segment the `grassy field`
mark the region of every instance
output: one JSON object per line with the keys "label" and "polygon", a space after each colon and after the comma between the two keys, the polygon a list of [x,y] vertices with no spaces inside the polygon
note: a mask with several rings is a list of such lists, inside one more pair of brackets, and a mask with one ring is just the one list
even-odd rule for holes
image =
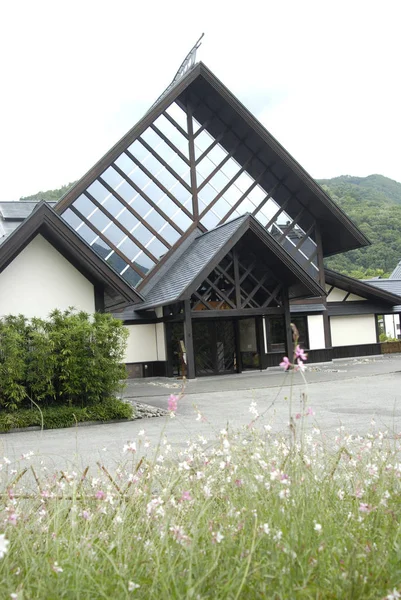
{"label": "grassy field", "polygon": [[266,419],[259,417],[257,405],[251,403],[249,426],[239,431],[221,430],[217,442],[201,438],[189,443],[184,452],[173,448],[162,434],[158,448],[150,448],[144,431],[122,449],[120,466],[111,473],[100,464],[97,471],[51,473],[39,466],[31,467],[31,456],[23,456],[17,465],[4,458],[0,460],[1,491],[0,516],[0,598],[34,599],[160,598],[229,599],[278,598],[333,598],[372,599],[401,597],[400,479],[401,475],[400,440],[393,432],[381,431],[374,424],[364,437],[352,437],[342,427],[327,446],[310,409],[292,417],[288,431],[281,439],[271,434]]}

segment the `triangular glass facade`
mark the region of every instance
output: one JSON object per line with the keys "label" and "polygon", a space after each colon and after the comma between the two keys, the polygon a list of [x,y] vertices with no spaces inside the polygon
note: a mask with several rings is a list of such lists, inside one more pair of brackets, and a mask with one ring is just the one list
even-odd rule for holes
{"label": "triangular glass facade", "polygon": [[[210,107],[202,111],[202,100],[193,109],[193,101],[189,96],[175,101],[161,114],[155,113],[154,121],[123,150],[65,209],[62,216],[87,243],[113,268],[135,288],[148,279],[155,266],[178,245],[190,228],[199,227],[205,231],[246,213],[251,213],[314,279],[318,280],[317,246],[314,238],[315,219],[297,199],[295,194],[288,193],[288,200],[275,200],[276,190],[286,184],[273,175],[270,165],[248,148],[245,133],[242,140]],[[206,115],[202,122],[193,116],[198,113]],[[212,135],[217,128],[221,133]]]}

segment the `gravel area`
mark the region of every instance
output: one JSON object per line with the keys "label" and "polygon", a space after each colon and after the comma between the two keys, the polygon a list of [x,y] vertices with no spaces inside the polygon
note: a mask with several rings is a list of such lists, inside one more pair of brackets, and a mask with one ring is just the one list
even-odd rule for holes
{"label": "gravel area", "polygon": [[140,402],[138,402],[132,398],[127,397],[123,400],[133,406],[135,413],[133,420],[138,419],[167,416],[168,410]]}

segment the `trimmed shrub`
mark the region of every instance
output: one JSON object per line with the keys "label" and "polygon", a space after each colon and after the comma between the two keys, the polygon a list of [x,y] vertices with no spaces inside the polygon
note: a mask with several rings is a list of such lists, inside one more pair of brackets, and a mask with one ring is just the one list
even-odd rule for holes
{"label": "trimmed shrub", "polygon": [[97,313],[91,316],[83,312],[76,312],[71,309],[63,312],[55,309],[48,320],[36,318],[29,321],[23,316],[9,316],[0,321],[0,407],[10,410],[31,406],[30,399],[43,406],[64,405],[74,407],[78,406],[85,407],[98,404],[121,389],[121,381],[126,378],[126,367],[122,364],[128,333],[121,322],[108,314]]}
{"label": "trimmed shrub", "polygon": [[[42,412],[44,429],[62,428],[74,426],[78,423],[92,421],[104,422],[119,419],[131,419],[133,415],[133,410],[130,405],[116,398],[106,398],[99,404],[82,408],[77,406],[65,406],[43,407]],[[0,431],[5,432],[15,429],[42,425],[42,419],[40,411],[36,408],[30,409],[21,409],[14,411],[2,411],[0,414]]]}

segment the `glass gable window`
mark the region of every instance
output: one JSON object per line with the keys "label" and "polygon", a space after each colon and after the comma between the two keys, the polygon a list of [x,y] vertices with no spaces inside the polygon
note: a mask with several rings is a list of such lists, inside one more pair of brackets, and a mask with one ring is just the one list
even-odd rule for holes
{"label": "glass gable window", "polygon": [[[188,97],[192,105],[191,110],[202,119],[202,123],[187,115],[185,93],[178,102],[174,102],[133,137],[119,153],[111,151],[109,164],[68,206],[63,215],[66,221],[123,277],[132,285],[138,285],[149,275],[156,264],[177,245],[189,228],[198,225],[209,230],[246,213],[253,214],[261,224],[314,278],[318,278],[317,247],[312,237],[314,220],[310,213],[298,218],[299,213],[306,212],[295,193],[287,203],[282,185],[266,161],[266,157],[254,150],[255,144],[244,129],[241,139],[236,137],[235,124],[228,121],[226,115],[208,105],[208,99]],[[216,139],[208,130],[215,132]],[[280,202],[287,205],[280,208]]]}

